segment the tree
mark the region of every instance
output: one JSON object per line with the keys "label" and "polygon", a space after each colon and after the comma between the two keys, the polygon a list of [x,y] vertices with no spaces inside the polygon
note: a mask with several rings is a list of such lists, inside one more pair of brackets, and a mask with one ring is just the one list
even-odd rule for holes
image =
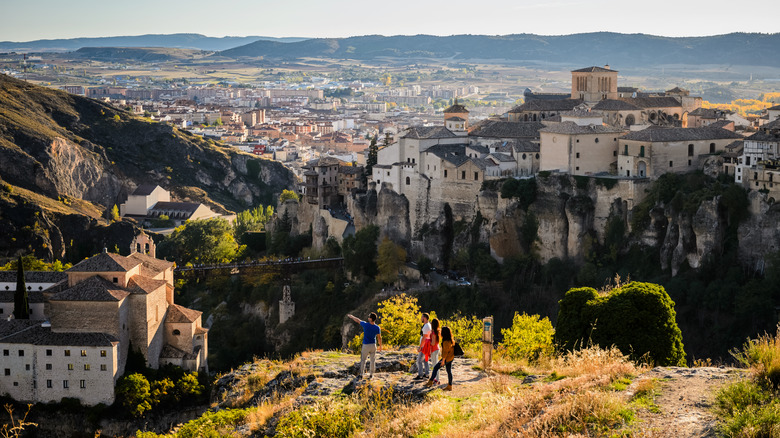
{"label": "tree", "polygon": [[28,293],[25,280],[23,264],[21,255],[18,259],[17,280],[16,290],[14,294],[14,319],[29,319],[29,304]]}
{"label": "tree", "polygon": [[535,360],[545,356],[549,356],[554,352],[553,341],[553,336],[555,332],[549,318],[542,318],[538,315],[534,315],[520,314],[515,312],[511,327],[507,329],[501,329],[503,340],[499,345],[507,356],[517,359],[524,358]]}
{"label": "tree", "polygon": [[377,246],[376,241],[379,235],[379,228],[375,225],[370,225],[361,229],[353,236],[347,236],[342,243],[342,251],[345,266],[354,276],[358,276],[362,274],[370,278],[374,278],[377,273],[377,266],[376,262],[377,250]]}
{"label": "tree", "polygon": [[383,301],[378,304],[378,313],[380,317],[380,325],[382,332],[382,338],[384,344],[397,346],[402,345],[417,345],[420,334],[420,309],[418,303],[417,298],[404,294],[400,294]]}
{"label": "tree", "polygon": [[646,355],[649,360],[660,366],[685,365],[685,354],[682,342],[682,335],[676,321],[675,305],[662,286],[650,283],[632,282],[626,285],[613,289],[607,295],[599,295],[593,288],[577,288],[569,290],[559,304],[558,323],[555,338],[559,347],[569,350],[585,346],[591,343],[605,347],[615,345],[623,353],[637,359]]}
{"label": "tree", "polygon": [[267,209],[261,205],[253,209],[243,211],[238,213],[233,225],[235,239],[242,243],[243,236],[247,232],[263,230],[266,223],[273,215],[273,207],[269,205]]}
{"label": "tree", "polygon": [[406,251],[400,246],[391,241],[389,238],[385,237],[380,244],[377,250],[377,265],[378,273],[376,279],[384,283],[389,284],[395,282],[398,277],[399,270],[403,265],[406,259]]}
{"label": "tree", "polygon": [[365,170],[368,175],[371,175],[373,170],[373,166],[377,164],[378,160],[378,153],[377,138],[375,135],[371,140],[369,147],[368,158],[367,156],[366,166]]}
{"label": "tree", "polygon": [[280,195],[279,198],[279,205],[281,205],[285,203],[285,201],[289,200],[293,200],[298,201],[299,197],[297,193],[291,190],[285,189],[284,189]]}
{"label": "tree", "polygon": [[194,263],[225,263],[231,261],[235,258],[239,248],[233,236],[232,229],[229,222],[222,218],[212,218],[188,222],[175,229],[173,233],[160,244],[158,249],[161,255],[173,257],[179,264]]}
{"label": "tree", "polygon": [[119,212],[119,210],[116,204],[114,204],[110,212],[110,217],[112,222],[114,222],[118,221],[120,217]]}
{"label": "tree", "polygon": [[116,391],[117,397],[125,408],[135,417],[141,417],[148,411],[152,409],[151,402],[152,401],[149,381],[141,374],[135,373],[120,379],[117,384]]}
{"label": "tree", "polygon": [[430,259],[425,256],[421,256],[417,261],[418,271],[419,269],[420,274],[423,279],[427,279],[430,272],[434,267],[433,263]]}

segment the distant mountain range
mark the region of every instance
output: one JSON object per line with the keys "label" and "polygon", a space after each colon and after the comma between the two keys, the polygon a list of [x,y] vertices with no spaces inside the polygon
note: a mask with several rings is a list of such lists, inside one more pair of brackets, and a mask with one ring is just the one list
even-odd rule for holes
{"label": "distant mountain range", "polygon": [[188,53],[115,53],[97,49],[120,48],[160,48],[216,51],[218,56],[233,58],[263,58],[267,60],[291,60],[301,58],[320,58],[353,59],[364,61],[380,59],[423,60],[427,59],[461,61],[561,63],[569,65],[609,64],[623,68],[643,67],[663,65],[704,65],[708,64],[780,67],[780,34],[738,33],[701,37],[665,37],[642,34],[627,34],[600,32],[557,36],[522,34],[499,36],[473,35],[435,36],[427,35],[399,36],[372,35],[343,38],[276,38],[259,36],[214,38],[198,34],[182,34],[42,40],[21,43],[0,42],[0,52],[78,51],[75,56],[88,58],[92,55],[108,59],[143,57],[160,60],[172,57],[188,58],[195,55]]}
{"label": "distant mountain range", "polygon": [[0,42],[0,52],[59,52],[74,51],[84,47],[159,47],[193,49],[209,51],[220,51],[254,42],[260,40],[269,40],[277,42],[293,42],[305,40],[305,38],[278,38],[258,36],[236,37],[209,37],[199,34],[154,34],[135,36],[127,36],[39,40],[24,42]]}
{"label": "distant mountain range", "polygon": [[693,65],[706,64],[737,64],[757,66],[780,66],[780,34],[737,33],[703,37],[664,37],[642,34],[625,34],[600,32],[559,36],[544,36],[529,34],[498,36],[471,35],[437,36],[424,35],[387,37],[376,35],[343,38],[311,39],[294,42],[257,41],[220,52],[221,55],[235,58],[244,57],[257,57],[287,59],[306,57],[316,57],[367,60],[384,57],[412,59],[492,60],[531,61],[585,65],[608,63],[622,67],[679,64]]}

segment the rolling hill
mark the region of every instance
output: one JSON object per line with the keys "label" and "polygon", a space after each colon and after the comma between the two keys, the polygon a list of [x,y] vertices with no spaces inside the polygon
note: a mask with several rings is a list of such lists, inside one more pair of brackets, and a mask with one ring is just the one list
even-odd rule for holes
{"label": "rolling hill", "polygon": [[678,64],[736,64],[780,67],[780,34],[735,33],[717,36],[672,38],[640,34],[624,34],[599,32],[559,36],[545,36],[529,34],[498,36],[472,35],[435,36],[427,35],[403,36],[387,36],[373,35],[344,38],[312,39],[297,42],[257,41],[220,52],[224,57],[263,57],[267,59],[290,59],[308,57],[367,60],[385,57],[405,59],[427,59],[532,61],[586,65],[609,63],[626,67]]}
{"label": "rolling hill", "polygon": [[169,189],[180,198],[210,204],[215,211],[242,210],[251,206],[271,204],[282,190],[292,185],[293,175],[279,163],[259,159],[179,130],[166,124],[148,121],[98,101],[34,85],[0,74],[0,230],[0,257],[9,257],[21,250],[33,252],[47,259],[65,257],[71,246],[83,244],[87,247],[81,251],[91,255],[105,245],[113,246],[110,239],[100,237],[111,233],[88,231],[109,227],[125,227],[123,240],[133,225],[122,222],[107,224],[99,218],[107,210],[119,203],[139,184],[154,183]]}

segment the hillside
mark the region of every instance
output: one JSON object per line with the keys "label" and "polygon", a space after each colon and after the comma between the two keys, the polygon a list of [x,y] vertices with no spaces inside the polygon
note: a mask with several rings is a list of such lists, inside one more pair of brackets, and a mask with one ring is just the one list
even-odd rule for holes
{"label": "hillside", "polygon": [[[140,118],[101,102],[38,86],[0,75],[0,175],[8,201],[28,208],[34,206],[58,217],[39,234],[51,235],[50,228],[63,218],[73,216],[91,216],[75,211],[56,211],[30,195],[23,200],[15,198],[24,193],[34,194],[61,203],[83,200],[93,204],[91,208],[101,213],[122,201],[138,184],[155,183],[170,189],[181,199],[189,199],[210,204],[215,211],[240,210],[259,204],[272,204],[280,192],[292,184],[293,175],[279,163],[262,160],[179,130],[167,125]],[[18,249],[29,248],[11,233],[4,233],[0,245],[0,257],[12,256]],[[49,248],[28,247],[45,257],[64,257],[66,248],[51,249],[52,242],[45,242]],[[36,222],[19,213],[11,230],[21,229]],[[2,221],[9,227],[8,206],[3,206]],[[63,242],[76,241],[90,237],[76,234]],[[78,228],[66,230],[71,233],[84,232]],[[104,245],[114,246],[109,240],[100,245]]]}
{"label": "hillside", "polygon": [[407,59],[500,60],[588,65],[608,63],[625,67],[677,64],[737,64],[759,66],[780,66],[780,34],[759,34],[737,33],[716,36],[671,38],[642,34],[626,34],[600,32],[558,36],[545,36],[529,34],[498,36],[472,35],[436,36],[426,35],[404,36],[388,36],[374,35],[343,38],[313,39],[296,42],[258,41],[223,51],[220,55],[232,57],[257,57],[287,59],[310,57],[369,60],[384,57]]}
{"label": "hillside", "polygon": [[144,62],[159,62],[194,59],[205,56],[208,53],[200,50],[176,48],[154,47],[83,47],[71,53],[68,57],[74,59],[84,59],[106,61],[125,62],[129,61]]}
{"label": "hillside", "polygon": [[302,40],[304,38],[278,38],[259,36],[233,37],[209,37],[199,34],[181,33],[183,34],[152,34],[133,36],[100,37],[90,38],[55,39],[38,40],[23,42],[14,42],[8,41],[0,42],[0,51],[33,52],[54,52],[71,51],[86,47],[157,47],[180,48],[212,51],[223,50],[259,40],[267,40],[287,42]]}

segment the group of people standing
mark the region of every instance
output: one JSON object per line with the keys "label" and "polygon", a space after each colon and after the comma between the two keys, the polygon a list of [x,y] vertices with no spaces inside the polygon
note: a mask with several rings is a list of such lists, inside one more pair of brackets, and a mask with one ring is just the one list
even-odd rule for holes
{"label": "group of people standing", "polygon": [[[438,373],[443,366],[446,370],[448,375],[448,384],[443,390],[451,391],[453,382],[452,365],[455,355],[455,345],[452,332],[448,326],[441,327],[438,319],[429,320],[429,313],[421,313],[421,319],[422,327],[420,331],[420,340],[417,348],[418,354],[416,362],[417,374],[413,379],[417,381],[426,380],[425,386],[429,387],[439,384]],[[366,359],[368,358],[370,363],[370,370],[369,379],[373,378],[375,370],[375,356],[377,350],[381,351],[381,328],[376,324],[377,316],[373,311],[368,317],[368,321],[363,321],[349,313],[347,317],[360,324],[364,331],[359,372],[361,379],[365,372]],[[429,364],[433,364],[432,371]]]}

